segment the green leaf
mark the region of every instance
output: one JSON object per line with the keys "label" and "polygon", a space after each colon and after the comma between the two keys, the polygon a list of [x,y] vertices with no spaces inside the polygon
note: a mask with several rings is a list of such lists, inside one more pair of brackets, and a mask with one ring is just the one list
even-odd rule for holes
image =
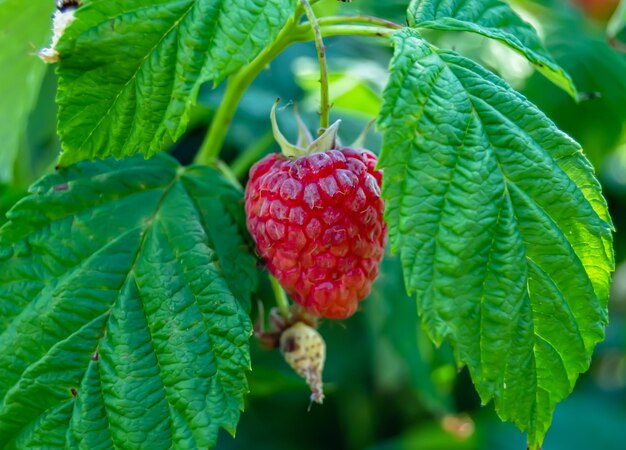
{"label": "green leaf", "polygon": [[256,283],[255,259],[246,251],[241,214],[233,214],[234,208],[243,209],[242,192],[224,180],[218,172],[206,167],[182,168],[170,157],[163,153],[148,161],[138,156],[118,162],[82,163],[40,180],[31,187],[31,193],[8,213],[9,220],[0,231],[0,448],[40,448],[46,446],[76,448],[207,448],[215,445],[219,426],[234,434],[247,386],[245,372],[250,366],[248,342],[252,330],[245,303]]}
{"label": "green leaf", "polygon": [[394,34],[395,51],[379,125],[384,131],[383,149],[379,164],[385,171],[383,189],[392,250],[401,252],[407,290],[417,293],[418,309],[427,332],[436,343],[446,339],[453,347],[458,364],[467,366],[483,402],[495,399],[496,410],[502,419],[512,421],[527,432],[531,448],[538,448],[549,426],[555,405],[570,393],[579,373],[587,371],[594,345],[603,339],[607,316],[607,299],[611,272],[614,267],[610,218],[598,183],[589,164],[578,145],[554,126],[537,108],[492,73],[453,52],[439,50],[426,43],[415,30],[406,29]]}
{"label": "green leaf", "polygon": [[0,182],[12,181],[13,175],[13,168],[21,142],[25,134],[29,115],[36,102],[46,66],[36,55],[39,49],[47,44],[51,28],[51,16],[54,9],[54,1],[39,1],[25,2],[21,0],[0,0],[0,58],[0,111],[0,141],[2,145],[0,152]]}
{"label": "green leaf", "polygon": [[508,4],[501,0],[412,0],[408,10],[408,21],[410,26],[414,27],[447,31],[462,31],[476,33],[501,42],[528,59],[538,71],[578,101],[578,94],[573,82],[569,76],[554,60],[542,44],[534,28],[522,19],[517,14]]}
{"label": "green leaf", "polygon": [[59,107],[59,132],[63,145],[60,164],[67,165],[80,160],[114,156],[118,158],[141,151],[148,157],[160,150],[167,138],[175,140],[184,133],[200,84],[212,80],[216,83],[251,60],[270,43],[293,14],[297,0],[132,0],[128,1],[90,0],[77,10],[75,22],[66,32],[58,47],[60,52],[58,101]]}
{"label": "green leaf", "polygon": [[623,52],[626,52],[626,0],[622,0],[611,18],[607,26],[607,35],[610,43],[616,48]]}

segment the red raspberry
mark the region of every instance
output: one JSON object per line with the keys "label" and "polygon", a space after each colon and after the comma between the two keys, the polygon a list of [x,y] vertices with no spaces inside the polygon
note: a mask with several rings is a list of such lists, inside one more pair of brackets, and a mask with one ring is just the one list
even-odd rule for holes
{"label": "red raspberry", "polygon": [[294,300],[316,315],[334,319],[344,319],[355,313],[359,301],[369,294],[371,285],[378,273],[378,264],[382,258],[386,232],[383,216],[384,203],[380,196],[382,172],[375,170],[376,157],[368,151],[349,148],[342,148],[290,159],[280,154],[270,154],[252,167],[246,193],[247,226],[268,268]]}

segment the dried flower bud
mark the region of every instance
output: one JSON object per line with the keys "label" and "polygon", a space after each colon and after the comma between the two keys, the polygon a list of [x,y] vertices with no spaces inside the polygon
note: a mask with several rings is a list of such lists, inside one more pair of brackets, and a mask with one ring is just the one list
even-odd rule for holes
{"label": "dried flower bud", "polygon": [[283,332],[280,339],[280,349],[286,361],[294,370],[298,374],[305,379],[311,390],[311,400],[317,403],[322,403],[324,397],[322,375],[326,353],[326,348],[324,340],[317,330],[309,326],[302,322],[298,322]]}

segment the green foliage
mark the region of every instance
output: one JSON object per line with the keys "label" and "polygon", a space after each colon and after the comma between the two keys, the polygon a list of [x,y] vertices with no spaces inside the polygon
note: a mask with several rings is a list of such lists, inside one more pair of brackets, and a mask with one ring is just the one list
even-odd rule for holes
{"label": "green foliage", "polygon": [[247,385],[244,371],[250,367],[248,344],[251,328],[247,310],[248,296],[256,285],[254,259],[246,252],[242,232],[242,193],[211,168],[194,166],[184,169],[168,156],[160,155],[149,161],[136,157],[117,162],[83,163],[42,179],[31,187],[31,193],[8,213],[9,220],[0,231],[1,276],[0,281],[0,421],[0,448],[64,447],[73,448],[206,448],[215,444],[219,426],[234,434]]}
{"label": "green foliage", "polygon": [[140,152],[149,157],[161,149],[166,139],[176,140],[184,133],[189,119],[189,113],[201,84],[208,81],[220,82],[228,75],[250,61],[265,47],[271,43],[293,13],[296,0],[240,0],[224,2],[209,0],[137,0],[127,1],[91,0],[78,10],[74,24],[68,29],[58,47],[62,57],[59,67],[59,132],[63,145],[60,163],[66,165],[85,159],[112,156],[118,158]]}
{"label": "green foliage", "polygon": [[440,0],[436,1],[426,0],[412,0],[408,10],[408,17],[409,25],[413,27],[451,31],[464,31],[476,33],[499,41],[510,47],[524,56],[534,65],[536,69],[577,100],[578,94],[570,76],[561,69],[545,49],[533,27],[521,19],[508,4],[500,0]]}
{"label": "green foliage", "polygon": [[50,34],[50,17],[54,8],[54,2],[39,1],[27,2],[19,0],[0,0],[0,40],[2,44],[0,51],[0,93],[0,141],[3,147],[0,153],[0,182],[12,181],[13,175],[13,168],[27,124],[28,116],[36,102],[46,66],[36,55],[38,49],[46,45]]}
{"label": "green foliage", "polygon": [[427,331],[436,343],[446,339],[452,344],[459,364],[467,364],[483,403],[493,398],[500,417],[528,430],[531,448],[539,446],[549,425],[555,404],[569,394],[579,373],[587,370],[594,345],[603,339],[607,316],[607,297],[613,263],[611,228],[606,205],[590,167],[579,146],[555,127],[540,111],[490,72],[453,52],[439,50],[426,43],[415,30],[403,30],[394,36],[395,54],[390,66],[391,78],[384,94],[384,104],[379,124],[385,133],[380,166],[385,169],[384,192],[392,249],[401,251],[407,289],[417,293],[419,311]]}
{"label": "green foliage", "polygon": [[[208,448],[216,445],[219,427],[234,434],[247,388],[251,295],[272,306],[267,287],[257,288],[255,261],[247,239],[241,189],[230,182],[273,146],[267,111],[277,96],[296,100],[311,121],[318,109],[318,70],[301,70],[315,47],[287,46],[308,37],[309,30],[296,15],[298,0],[85,0],[59,45],[59,133],[62,140],[61,171],[40,179],[10,212],[0,232],[0,448]],[[479,433],[465,440],[446,432],[432,418],[469,410],[477,425],[491,409],[478,410],[478,402],[494,401],[497,414],[526,431],[533,450],[543,441],[556,404],[570,393],[580,373],[588,369],[593,349],[604,336],[610,273],[613,268],[611,221],[592,168],[580,148],[529,101],[479,64],[423,40],[418,30],[467,32],[501,42],[527,59],[544,77],[529,77],[524,90],[572,133],[599,146],[598,165],[608,148],[617,145],[624,121],[624,60],[596,37],[580,38],[589,29],[582,16],[566,21],[550,13],[572,10],[560,3],[548,12],[526,0],[516,4],[538,13],[547,42],[507,4],[499,0],[412,0],[406,14],[410,28],[395,33],[389,84],[380,100],[389,45],[356,47],[352,41],[327,42],[334,113],[343,120],[343,137],[356,135],[383,104],[378,123],[385,136],[379,165],[385,169],[383,189],[391,246],[401,257],[384,259],[380,276],[364,309],[342,327],[327,320],[321,329],[328,343],[327,404],[306,414],[306,386],[280,360],[280,353],[255,351],[255,370],[250,376],[253,430],[236,444],[258,448],[364,447],[397,436],[380,447],[501,448]],[[42,138],[54,119],[46,106],[27,118],[36,101],[45,66],[32,54],[47,41],[52,3],[0,0],[1,71],[0,181],[10,179],[17,156],[23,183],[50,162],[41,151],[17,155],[18,144]],[[407,0],[343,2],[314,2],[318,15],[343,14],[322,21],[323,32],[386,38],[399,26],[380,19],[346,14],[379,14],[403,24]],[[204,152],[233,163],[184,167],[158,151],[184,134],[191,117],[214,115],[209,142],[220,142],[234,120],[227,145],[202,146]],[[26,194],[18,187],[0,183],[0,214]],[[561,67],[573,72],[580,89],[602,91],[603,100],[579,104],[573,81]],[[172,150],[181,160],[191,159],[200,144],[192,133]],[[192,109],[202,84],[210,108]],[[465,371],[458,377],[455,365],[467,367],[481,399],[476,399]],[[229,77],[228,90],[207,91]],[[47,77],[43,92],[54,89],[53,77]],[[245,91],[242,112],[235,118],[235,109]],[[125,160],[78,161],[111,156]],[[269,68],[248,91],[254,79],[271,61]],[[582,110],[598,122],[583,120]]]}

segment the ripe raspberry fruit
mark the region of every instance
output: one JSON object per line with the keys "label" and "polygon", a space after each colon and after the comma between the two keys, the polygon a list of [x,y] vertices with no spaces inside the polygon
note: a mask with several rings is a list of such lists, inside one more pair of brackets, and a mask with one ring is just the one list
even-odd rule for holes
{"label": "ripe raspberry fruit", "polygon": [[[334,319],[344,319],[355,313],[359,301],[366,297],[377,274],[386,236],[386,227],[383,220],[384,203],[380,196],[382,173],[375,169],[376,156],[365,150],[344,147],[292,158],[279,154],[270,154],[252,167],[245,197],[248,228],[271,274],[276,278],[291,297],[313,314]],[[314,146],[323,136],[309,146]],[[279,141],[285,138],[278,134]]]}

